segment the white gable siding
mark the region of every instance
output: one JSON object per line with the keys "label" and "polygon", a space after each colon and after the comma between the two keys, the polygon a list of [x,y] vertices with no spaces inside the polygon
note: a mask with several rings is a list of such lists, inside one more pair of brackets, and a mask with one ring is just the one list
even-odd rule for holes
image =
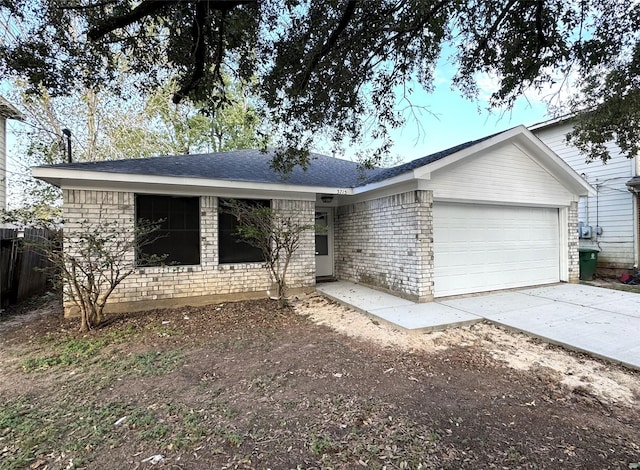
{"label": "white gable siding", "polygon": [[462,160],[458,165],[452,165],[432,174],[431,181],[427,182],[428,189],[433,189],[434,199],[476,201],[538,206],[568,206],[574,197],[563,185],[519,148],[510,142],[485,154]]}
{"label": "white gable siding", "polygon": [[[574,147],[567,144],[566,135],[573,127],[569,124],[559,124],[551,127],[532,131],[578,173],[586,175],[586,180],[597,190],[597,196],[579,198],[579,222],[593,227],[594,231],[592,240],[581,240],[581,246],[593,246],[600,249],[599,260],[599,268],[628,268],[636,264],[634,242],[635,229],[633,196],[627,189],[625,184],[634,174],[634,160],[622,156],[617,146],[612,143],[609,147],[612,157],[606,164],[599,161],[586,163],[585,156]],[[603,233],[598,236],[594,233],[596,225],[602,227]]]}
{"label": "white gable siding", "polygon": [[0,210],[6,209],[6,188],[7,184],[6,161],[6,119],[0,115]]}

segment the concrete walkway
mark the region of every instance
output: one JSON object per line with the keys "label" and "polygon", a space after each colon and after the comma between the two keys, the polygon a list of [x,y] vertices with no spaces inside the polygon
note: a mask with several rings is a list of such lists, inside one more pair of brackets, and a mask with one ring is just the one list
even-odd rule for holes
{"label": "concrete walkway", "polygon": [[547,341],[626,365],[640,370],[640,295],[621,291],[576,284],[564,284],[505,292],[444,299],[428,303],[419,304],[356,284],[341,281],[317,284],[317,290],[332,299],[352,307],[362,312],[411,331],[433,331],[455,326],[466,325],[485,320],[541,338]]}

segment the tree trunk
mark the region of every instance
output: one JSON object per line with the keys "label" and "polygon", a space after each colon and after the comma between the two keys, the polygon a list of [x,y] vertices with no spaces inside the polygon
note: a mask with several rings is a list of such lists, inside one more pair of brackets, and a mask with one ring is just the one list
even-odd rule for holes
{"label": "tree trunk", "polygon": [[87,312],[83,310],[81,310],[81,324],[80,331],[83,332],[88,332],[90,328],[89,327],[87,316]]}
{"label": "tree trunk", "polygon": [[284,279],[279,279],[278,282],[278,304],[281,309],[287,306],[286,287],[286,285]]}

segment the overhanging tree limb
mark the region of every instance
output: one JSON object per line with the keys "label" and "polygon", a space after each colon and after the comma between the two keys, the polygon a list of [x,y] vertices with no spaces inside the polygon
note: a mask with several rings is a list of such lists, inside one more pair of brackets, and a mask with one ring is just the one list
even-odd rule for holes
{"label": "overhanging tree limb", "polygon": [[[192,29],[194,65],[192,74],[188,82],[183,85],[173,96],[173,102],[177,104],[194,89],[203,77],[205,72],[206,60],[208,45],[207,46],[208,36],[208,19],[209,13],[208,2],[197,2]],[[223,29],[224,19],[223,17],[219,27],[221,31]],[[223,33],[219,31],[220,38]]]}
{"label": "overhanging tree limb", "polygon": [[137,5],[130,13],[124,15],[108,17],[101,25],[93,27],[87,32],[87,36],[90,40],[95,41],[112,32],[118,29],[124,28],[144,18],[155,14],[162,10],[167,8],[173,4],[180,3],[180,0],[166,0],[162,1],[146,0]]}
{"label": "overhanging tree limb", "polygon": [[[347,137],[355,147],[380,135],[380,130],[404,124],[395,93],[403,85],[417,81],[429,92],[434,89],[434,72],[444,46],[452,45],[458,52],[452,64],[457,70],[452,83],[468,98],[478,99],[483,74],[500,77],[500,85],[487,104],[493,108],[510,107],[527,88],[540,89],[554,82],[574,64],[576,74],[584,78],[574,98],[582,96],[589,107],[611,95],[606,84],[609,73],[621,74],[627,66],[636,71],[640,60],[631,53],[640,31],[640,4],[631,0],[583,0],[567,1],[521,0],[367,0],[308,0],[206,1],[209,11],[227,12],[223,28],[217,28],[218,15],[210,15],[206,21],[211,24],[203,77],[191,32],[198,0],[155,2],[148,0],[122,0],[120,9],[100,6],[101,0],[82,0],[87,9],[64,9],[69,0],[40,0],[41,14],[34,17],[27,32],[0,45],[0,75],[28,77],[33,92],[41,82],[54,96],[75,92],[81,85],[98,84],[118,90],[118,54],[126,51],[141,88],[152,89],[164,83],[166,67],[183,78],[184,94],[205,104],[210,112],[218,109],[232,80],[221,83],[214,70],[223,50],[234,80],[249,82],[255,79],[256,100],[264,105],[264,115],[283,138],[273,146],[286,150],[286,159],[275,166],[285,170],[308,163],[308,152],[314,143],[310,136],[330,136],[331,142],[340,146]],[[90,27],[89,37],[99,42],[88,47],[69,43],[69,25],[74,23]],[[617,116],[613,125],[626,131],[615,136],[621,145],[621,134],[640,144],[640,128],[627,128],[624,116]],[[2,3],[17,19],[32,16],[28,1]],[[379,156],[392,144],[387,134],[368,155]],[[637,91],[638,72],[631,77],[618,79]],[[635,111],[624,99],[626,116],[635,116]],[[572,102],[560,112],[578,111]],[[592,130],[597,133],[600,122],[592,121]],[[614,98],[624,98],[616,87]],[[434,7],[444,5],[434,16]],[[251,9],[240,5],[260,5]]]}
{"label": "overhanging tree limb", "polygon": [[298,91],[301,92],[305,90],[312,74],[322,58],[331,51],[336,44],[340,36],[347,27],[349,22],[354,15],[357,4],[357,0],[350,0],[347,5],[335,29],[332,31],[327,40],[318,52],[314,54],[298,86]]}

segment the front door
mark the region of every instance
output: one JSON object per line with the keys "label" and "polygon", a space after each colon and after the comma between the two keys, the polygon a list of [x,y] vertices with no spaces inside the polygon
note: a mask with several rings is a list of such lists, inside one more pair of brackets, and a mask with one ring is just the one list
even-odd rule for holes
{"label": "front door", "polygon": [[334,276],[333,243],[333,210],[330,208],[318,208],[315,213],[315,222],[316,226],[315,243],[316,277]]}

